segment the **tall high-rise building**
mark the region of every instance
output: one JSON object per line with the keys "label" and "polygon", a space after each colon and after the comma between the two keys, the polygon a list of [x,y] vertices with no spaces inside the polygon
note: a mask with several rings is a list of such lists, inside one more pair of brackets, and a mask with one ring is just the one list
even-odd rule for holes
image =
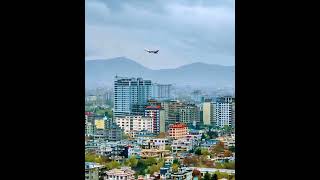
{"label": "tall high-rise building", "polygon": [[235,103],[233,100],[232,105],[232,119],[231,117],[232,121],[232,127],[235,128]]}
{"label": "tall high-rise building", "polygon": [[198,107],[194,104],[186,104],[186,106],[181,108],[179,112],[180,123],[181,122],[182,122],[186,124],[186,125],[190,127],[190,126],[194,126],[200,123],[200,116],[199,107]]}
{"label": "tall high-rise building", "polygon": [[222,127],[227,126],[234,126],[234,121],[235,116],[234,112],[235,114],[234,108],[235,110],[234,101],[235,100],[233,97],[229,96],[224,96],[226,97],[220,97],[216,99],[215,106],[215,112],[216,126]]}
{"label": "tall high-rise building", "polygon": [[152,84],[151,80],[144,80],[141,78],[125,78],[116,76],[115,78],[114,85],[114,117],[119,117],[129,115],[131,115],[132,111],[133,105],[140,105],[147,104],[148,99],[151,99],[152,91]]}
{"label": "tall high-rise building", "polygon": [[169,106],[168,119],[167,124],[167,128],[170,124],[174,124],[180,121],[180,109],[186,106],[185,105],[184,103],[179,101],[173,100],[174,101],[170,101]]}
{"label": "tall high-rise building", "polygon": [[153,83],[152,88],[152,98],[159,100],[163,100],[170,99],[171,95],[171,89],[172,85],[170,84],[163,84]]}
{"label": "tall high-rise building", "polygon": [[147,106],[145,110],[145,116],[150,117],[153,119],[153,132],[157,134],[161,132],[160,130],[164,130],[164,128],[160,126],[162,126],[164,125],[164,121],[165,121],[163,116],[160,115],[164,115],[164,111],[161,108],[161,106]]}
{"label": "tall high-rise building", "polygon": [[203,124],[206,125],[214,125],[215,122],[214,115],[215,112],[213,111],[215,110],[214,107],[214,103],[210,100],[206,100],[203,104],[202,108]]}

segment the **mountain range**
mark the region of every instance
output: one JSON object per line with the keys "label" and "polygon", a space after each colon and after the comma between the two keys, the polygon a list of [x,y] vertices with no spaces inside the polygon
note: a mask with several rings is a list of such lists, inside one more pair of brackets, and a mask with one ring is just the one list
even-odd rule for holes
{"label": "mountain range", "polygon": [[167,84],[174,84],[178,86],[209,87],[218,88],[230,87],[234,87],[235,77],[234,66],[225,66],[212,64],[198,63],[194,63],[182,66],[177,68],[171,69],[167,69],[153,70],[143,66],[135,61],[124,57],[111,58],[113,59],[86,60],[85,65],[85,85],[87,89],[91,89],[99,87],[109,86],[113,86],[114,77],[117,75],[123,77],[141,77],[144,79],[148,79],[158,83]]}

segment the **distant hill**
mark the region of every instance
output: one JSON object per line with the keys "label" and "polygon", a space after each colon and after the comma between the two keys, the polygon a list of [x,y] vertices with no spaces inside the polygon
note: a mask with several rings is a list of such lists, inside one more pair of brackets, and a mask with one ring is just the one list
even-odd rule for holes
{"label": "distant hill", "polygon": [[114,80],[114,76],[137,77],[142,77],[145,79],[149,79],[154,82],[161,83],[169,83],[183,86],[188,85],[196,87],[213,87],[217,88],[230,87],[234,87],[235,75],[234,70],[234,66],[225,66],[201,63],[194,63],[182,66],[178,68],[173,69],[169,69],[153,70],[143,66],[133,60],[123,57],[116,58],[103,60],[87,60],[85,63],[85,74],[86,88],[90,89],[103,86],[112,86]]}

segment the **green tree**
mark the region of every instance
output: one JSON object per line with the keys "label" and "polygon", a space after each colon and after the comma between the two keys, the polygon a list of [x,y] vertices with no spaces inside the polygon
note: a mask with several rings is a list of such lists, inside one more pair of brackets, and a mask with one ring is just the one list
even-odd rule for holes
{"label": "green tree", "polygon": [[214,131],[210,131],[207,133],[210,139],[214,139],[218,137],[218,133]]}
{"label": "green tree", "polygon": [[85,161],[88,162],[95,162],[95,158],[96,158],[95,154],[91,153],[86,153],[85,156]]}
{"label": "green tree", "polygon": [[174,172],[178,172],[179,168],[179,165],[175,163],[172,165],[172,171]]}
{"label": "green tree", "polygon": [[231,146],[230,148],[229,146],[229,150],[232,152],[235,152],[235,146]]}
{"label": "green tree", "polygon": [[206,139],[206,138],[205,134],[202,134],[201,139]]}
{"label": "green tree", "polygon": [[157,165],[153,165],[148,168],[148,170],[149,168],[148,173],[152,175],[153,174],[155,173],[153,172],[158,172],[159,169]]}
{"label": "green tree", "polygon": [[173,162],[173,164],[177,164],[180,165],[180,163],[178,159],[174,159]]}
{"label": "green tree", "polygon": [[196,155],[201,155],[201,149],[199,148],[197,148],[195,152]]}
{"label": "green tree", "polygon": [[122,135],[122,139],[129,139],[129,136],[125,133],[123,131]]}
{"label": "green tree", "polygon": [[214,146],[213,151],[214,154],[218,154],[224,152],[224,143],[220,141]]}
{"label": "green tree", "polygon": [[207,171],[204,176],[203,180],[210,180],[211,176]]}
{"label": "green tree", "polygon": [[229,175],[229,174],[217,171],[214,173],[217,175],[218,179],[227,178],[228,180],[230,176]]}
{"label": "green tree", "polygon": [[157,160],[155,158],[151,157],[149,158],[148,158],[144,161],[146,166],[151,166],[153,164],[157,163]]}
{"label": "green tree", "polygon": [[128,160],[129,161],[129,165],[131,168],[135,168],[137,166],[138,162],[138,161],[135,156],[131,156]]}
{"label": "green tree", "polygon": [[210,179],[214,180],[218,180],[218,178],[217,174],[212,175],[212,178]]}
{"label": "green tree", "polygon": [[201,149],[201,155],[205,155],[206,156],[210,154],[207,149]]}
{"label": "green tree", "polygon": [[120,168],[120,163],[116,161],[112,161],[106,164],[107,169],[110,169],[108,170],[116,168]]}
{"label": "green tree", "polygon": [[171,145],[165,145],[165,150],[170,150],[171,152],[172,148]]}

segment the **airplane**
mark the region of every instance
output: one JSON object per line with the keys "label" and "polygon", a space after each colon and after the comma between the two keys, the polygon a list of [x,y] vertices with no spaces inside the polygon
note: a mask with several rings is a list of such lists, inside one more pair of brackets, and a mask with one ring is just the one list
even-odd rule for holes
{"label": "airplane", "polygon": [[151,50],[145,49],[145,51],[149,52],[147,53],[152,53],[157,54],[159,50]]}

